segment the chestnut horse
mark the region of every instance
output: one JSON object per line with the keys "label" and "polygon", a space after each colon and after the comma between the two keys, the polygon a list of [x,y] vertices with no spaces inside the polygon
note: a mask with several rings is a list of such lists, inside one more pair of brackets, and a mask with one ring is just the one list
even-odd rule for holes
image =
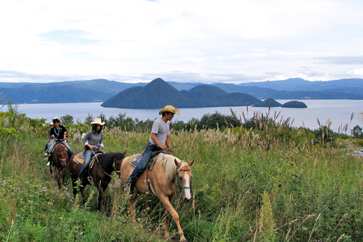
{"label": "chestnut horse", "polygon": [[[181,195],[182,202],[187,202],[191,200],[191,182],[192,176],[191,167],[195,161],[193,160],[188,163],[184,162],[177,158],[171,155],[160,153],[157,157],[154,165],[151,171],[147,170],[140,175],[137,180],[134,187],[130,189],[130,195],[127,202],[131,213],[133,223],[136,223],[134,208],[133,208],[138,194],[150,192],[151,194],[156,195],[165,207],[166,209],[165,213],[164,236],[166,238],[170,237],[168,229],[168,216],[170,213],[178,228],[178,233],[180,237],[180,241],[186,241],[183,231],[180,225],[178,212],[176,212],[171,203],[175,197],[177,188]],[[135,167],[128,162],[139,154],[136,154],[125,158],[121,166],[121,180],[122,186],[126,183],[128,179]]]}
{"label": "chestnut horse", "polygon": [[[52,166],[54,166],[56,172],[56,176],[59,188],[61,188],[61,185],[64,185],[65,180],[66,168],[68,161],[69,163],[69,158],[68,153],[66,147],[63,143],[57,143],[52,154],[51,155],[50,159],[51,159],[50,171],[52,174]],[[62,175],[62,183],[60,178]]]}
{"label": "chestnut horse", "polygon": [[[97,156],[93,166],[91,169],[86,170],[83,176],[82,183],[80,187],[80,191],[82,195],[83,202],[85,202],[84,188],[90,183],[88,179],[89,176],[92,177],[93,182],[99,192],[97,209],[100,210],[101,208],[101,201],[105,207],[106,203],[106,200],[104,192],[105,192],[112,177],[111,173],[114,171],[119,174],[121,165],[127,151],[123,153],[113,153],[113,152],[101,154]],[[77,193],[77,186],[76,182],[82,165],[74,161],[74,157],[81,152],[77,152],[71,157],[68,168],[71,176],[73,187],[73,191],[75,197]]]}

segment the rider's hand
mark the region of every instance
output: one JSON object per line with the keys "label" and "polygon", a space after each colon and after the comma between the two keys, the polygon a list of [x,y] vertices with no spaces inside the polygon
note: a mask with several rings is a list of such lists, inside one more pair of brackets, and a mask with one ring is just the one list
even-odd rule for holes
{"label": "rider's hand", "polygon": [[52,135],[51,134],[51,138],[54,138],[56,136]]}
{"label": "rider's hand", "polygon": [[103,151],[104,147],[102,144],[100,147]]}
{"label": "rider's hand", "polygon": [[163,144],[161,144],[159,146],[161,149],[165,149],[167,146]]}

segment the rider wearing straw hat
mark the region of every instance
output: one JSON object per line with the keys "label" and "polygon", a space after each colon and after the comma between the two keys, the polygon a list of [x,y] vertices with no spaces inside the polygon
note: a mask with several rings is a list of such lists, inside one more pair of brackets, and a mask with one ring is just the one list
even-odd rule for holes
{"label": "rider wearing straw hat", "polygon": [[91,159],[91,157],[94,151],[100,149],[104,149],[102,128],[105,123],[106,122],[102,122],[100,118],[96,118],[90,123],[92,126],[92,130],[88,131],[86,135],[84,136],[82,140],[85,145],[85,149],[84,162],[82,165],[81,170],[78,176],[78,180],[82,183],[81,181],[86,169],[88,166]]}
{"label": "rider wearing straw hat", "polygon": [[52,122],[54,125],[54,127],[50,129],[49,134],[52,139],[44,156],[49,156],[49,155],[53,150],[56,144],[55,140],[63,140],[62,142],[67,148],[69,157],[73,156],[72,155],[72,151],[71,148],[67,142],[66,141],[68,135],[67,130],[62,124],[62,120],[57,117],[55,117],[52,121]]}
{"label": "rider wearing straw hat", "polygon": [[168,148],[168,154],[172,154],[170,139],[170,129],[169,131],[170,122],[175,114],[181,115],[178,109],[170,105],[167,105],[158,112],[162,117],[154,121],[151,132],[151,136],[141,159],[139,163],[138,163],[124,186],[124,190],[127,191],[129,187],[135,184],[138,176],[143,173],[150,159],[152,152],[163,149]]}

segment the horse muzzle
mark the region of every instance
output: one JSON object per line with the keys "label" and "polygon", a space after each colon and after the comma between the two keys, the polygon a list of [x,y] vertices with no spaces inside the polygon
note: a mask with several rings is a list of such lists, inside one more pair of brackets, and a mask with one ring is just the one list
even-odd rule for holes
{"label": "horse muzzle", "polygon": [[184,197],[183,200],[184,203],[186,203],[190,201],[191,199],[191,197]]}

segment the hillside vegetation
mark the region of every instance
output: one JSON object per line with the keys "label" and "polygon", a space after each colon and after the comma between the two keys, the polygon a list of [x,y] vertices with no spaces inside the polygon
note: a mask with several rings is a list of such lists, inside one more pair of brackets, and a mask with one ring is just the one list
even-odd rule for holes
{"label": "hillside vegetation", "polygon": [[[193,121],[198,125],[176,123],[172,125],[172,147],[177,157],[187,161],[194,159],[192,188],[193,198],[192,202],[184,204],[177,198],[174,205],[180,216],[182,228],[188,241],[361,241],[363,237],[363,206],[362,197],[363,179],[362,158],[349,156],[347,153],[358,149],[355,140],[346,135],[334,133],[325,126],[316,131],[291,128],[290,119],[280,119],[278,115],[255,113],[252,118],[237,120],[233,113],[228,118],[216,113]],[[11,107],[9,112],[0,114],[0,204],[0,241],[165,241],[162,237],[164,208],[155,196],[145,195],[140,197],[136,206],[138,224],[132,224],[125,200],[119,189],[119,178],[114,177],[106,194],[108,205],[105,209],[112,215],[108,218],[104,211],[96,212],[96,188],[88,186],[85,190],[89,200],[84,204],[77,198],[73,198],[70,181],[65,189],[58,189],[56,182],[46,166],[46,159],[42,157],[47,131],[45,120],[29,119]],[[126,124],[134,121],[121,116],[108,120],[104,135],[105,151],[127,151],[129,155],[142,152],[148,140],[150,131],[145,123],[136,123],[132,128]],[[68,124],[68,128],[71,133],[76,129],[89,128],[88,124]],[[170,234],[178,239],[175,223],[170,222]],[[84,149],[80,143],[72,143],[72,150],[77,151]],[[137,128],[138,124],[143,125],[146,131]],[[198,127],[204,118],[204,127]]]}
{"label": "hillside vegetation", "polygon": [[100,105],[106,107],[128,108],[137,109],[150,109],[152,108],[157,109],[164,105],[165,100],[169,100],[169,104],[181,108],[211,107],[226,106],[244,106],[249,104],[253,104],[260,101],[260,100],[248,94],[236,93],[230,94],[214,86],[206,85],[200,85],[188,91],[179,91],[175,88],[160,78],[157,78],[144,87],[136,87],[125,90],[112,97]]}

